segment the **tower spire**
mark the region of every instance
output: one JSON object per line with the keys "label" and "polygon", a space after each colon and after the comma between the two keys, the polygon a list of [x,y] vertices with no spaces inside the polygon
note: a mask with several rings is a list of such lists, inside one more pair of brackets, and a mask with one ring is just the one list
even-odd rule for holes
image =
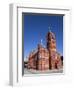
{"label": "tower spire", "polygon": [[43,45],[43,40],[41,38],[41,45]]}
{"label": "tower spire", "polygon": [[49,32],[51,32],[51,29],[49,25],[48,30],[49,28]]}

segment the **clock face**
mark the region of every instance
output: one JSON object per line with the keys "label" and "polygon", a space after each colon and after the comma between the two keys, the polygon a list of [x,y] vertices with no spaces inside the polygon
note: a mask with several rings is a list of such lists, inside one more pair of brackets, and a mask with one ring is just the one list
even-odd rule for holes
{"label": "clock face", "polygon": [[39,58],[43,57],[41,56],[40,54]]}

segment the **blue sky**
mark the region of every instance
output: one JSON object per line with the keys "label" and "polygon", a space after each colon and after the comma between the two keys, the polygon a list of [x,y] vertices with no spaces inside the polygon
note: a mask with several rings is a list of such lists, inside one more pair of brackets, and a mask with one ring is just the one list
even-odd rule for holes
{"label": "blue sky", "polygon": [[58,52],[63,55],[63,16],[55,15],[44,15],[38,14],[40,15],[35,14],[37,15],[30,14],[26,14],[25,16],[25,13],[23,17],[24,21],[24,28],[23,26],[24,34],[24,57],[28,56],[31,51],[37,48],[38,43],[42,42],[41,41],[42,38],[43,44],[45,47],[46,45],[46,36],[49,30],[48,28],[49,26],[51,30],[54,34],[55,32],[56,38],[56,43],[57,47],[56,47]]}

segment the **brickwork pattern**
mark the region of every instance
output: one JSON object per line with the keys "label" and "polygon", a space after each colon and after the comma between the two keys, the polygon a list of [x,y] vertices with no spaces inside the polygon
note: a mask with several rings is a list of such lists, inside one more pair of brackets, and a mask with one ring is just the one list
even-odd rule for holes
{"label": "brickwork pattern", "polygon": [[37,50],[34,51],[30,53],[28,60],[28,69],[44,70],[48,70],[51,69],[52,70],[57,69],[61,69],[63,67],[62,64],[61,55],[57,52],[56,47],[56,41],[55,34],[51,32],[48,32],[46,37],[47,43],[45,44],[47,44],[45,49],[41,44],[38,44],[38,46]]}

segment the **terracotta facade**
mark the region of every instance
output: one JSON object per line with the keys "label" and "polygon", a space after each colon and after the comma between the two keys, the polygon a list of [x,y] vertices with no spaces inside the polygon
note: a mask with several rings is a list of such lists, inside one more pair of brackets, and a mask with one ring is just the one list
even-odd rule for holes
{"label": "terracotta facade", "polygon": [[56,69],[60,69],[64,66],[62,64],[61,55],[57,52],[56,47],[56,41],[55,34],[51,32],[48,32],[46,38],[47,43],[46,44],[46,49],[42,44],[38,44],[38,48],[30,53],[28,60],[28,69],[42,70],[49,70],[50,69],[51,70]]}

